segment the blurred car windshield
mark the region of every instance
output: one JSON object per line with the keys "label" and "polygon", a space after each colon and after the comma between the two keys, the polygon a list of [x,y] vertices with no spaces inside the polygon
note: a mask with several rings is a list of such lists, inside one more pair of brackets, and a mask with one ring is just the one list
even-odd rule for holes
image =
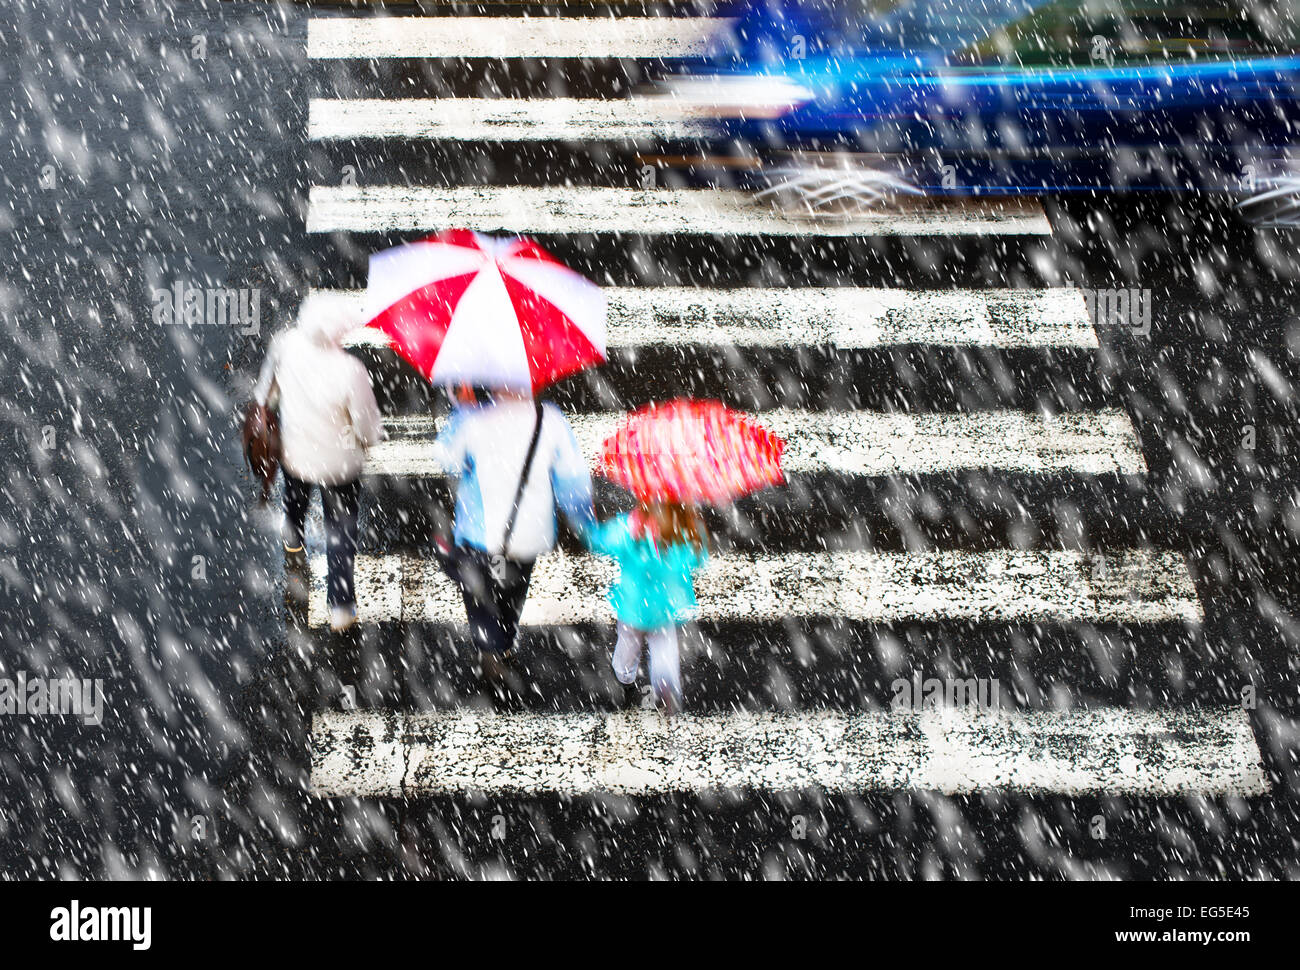
{"label": "blurred car windshield", "polygon": [[1300,48],[1296,26],[1297,0],[1249,9],[1230,3],[1190,3],[1177,0],[957,0],[814,0],[804,8],[828,25],[828,50],[932,51],[945,53],[950,64],[1067,65],[1150,63],[1201,57],[1224,58],[1290,53]]}

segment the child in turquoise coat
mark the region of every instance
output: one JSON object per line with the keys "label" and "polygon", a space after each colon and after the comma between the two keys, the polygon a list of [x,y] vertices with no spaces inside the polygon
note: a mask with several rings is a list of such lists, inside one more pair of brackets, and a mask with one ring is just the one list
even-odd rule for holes
{"label": "child in turquoise coat", "polygon": [[613,557],[619,564],[619,575],[609,591],[609,599],[617,621],[617,644],[611,661],[616,677],[625,688],[625,703],[631,705],[640,699],[635,685],[642,652],[648,648],[650,684],[657,699],[670,714],[680,709],[682,692],[678,644],[679,626],[694,616],[696,607],[693,573],[707,560],[706,529],[694,508],[663,502],[645,505],[590,529],[585,536],[592,551]]}

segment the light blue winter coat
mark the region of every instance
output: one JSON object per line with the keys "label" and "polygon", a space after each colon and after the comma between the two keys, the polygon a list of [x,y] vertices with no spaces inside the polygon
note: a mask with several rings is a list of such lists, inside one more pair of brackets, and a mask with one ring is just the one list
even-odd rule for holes
{"label": "light blue winter coat", "polygon": [[[525,461],[528,446],[537,419],[532,401],[503,401],[490,404],[457,407],[434,443],[434,458],[456,478],[455,542],[495,554],[503,552],[504,533]],[[544,419],[527,485],[521,498],[509,554],[521,560],[533,559],[552,548],[556,541],[556,504],[580,533],[594,522],[591,475],[569,424],[560,410],[550,403],[543,405]]]}
{"label": "light blue winter coat", "polygon": [[585,535],[588,546],[595,552],[610,556],[617,560],[621,572],[609,591],[609,600],[616,617],[621,621],[639,630],[650,630],[687,621],[694,616],[697,605],[692,574],[707,560],[707,552],[682,542],[661,549],[648,537],[635,538],[631,531],[630,515],[624,514],[588,530]]}

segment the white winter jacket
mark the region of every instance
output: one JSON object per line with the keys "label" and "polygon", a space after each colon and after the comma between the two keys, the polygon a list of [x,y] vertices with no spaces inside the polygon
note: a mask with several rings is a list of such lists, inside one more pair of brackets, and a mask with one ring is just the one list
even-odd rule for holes
{"label": "white winter jacket", "polygon": [[343,351],[342,339],[361,322],[357,318],[314,295],[303,302],[296,326],[273,339],[257,384],[256,401],[279,409],[284,469],[297,479],[320,484],[338,484],[354,480],[362,473],[367,449],[386,437],[368,374],[362,362]]}
{"label": "white winter jacket", "polygon": [[531,560],[556,545],[556,509],[557,504],[577,531],[584,531],[594,523],[591,475],[568,421],[554,404],[543,405],[543,421],[530,473],[523,492],[509,549],[503,549],[504,535],[536,422],[536,406],[530,401],[508,400],[486,405],[457,407],[434,443],[434,459],[459,480],[456,492],[455,541],[495,554],[506,552],[515,559]]}

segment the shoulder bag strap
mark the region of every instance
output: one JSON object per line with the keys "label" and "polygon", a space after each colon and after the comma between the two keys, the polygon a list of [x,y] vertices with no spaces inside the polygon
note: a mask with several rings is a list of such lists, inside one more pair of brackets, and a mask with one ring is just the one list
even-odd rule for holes
{"label": "shoulder bag strap", "polygon": [[508,549],[513,533],[523,494],[526,488],[537,447],[543,422],[543,411],[541,402],[536,402],[536,421],[526,455],[521,475],[503,537],[502,546],[502,555],[508,555]]}

